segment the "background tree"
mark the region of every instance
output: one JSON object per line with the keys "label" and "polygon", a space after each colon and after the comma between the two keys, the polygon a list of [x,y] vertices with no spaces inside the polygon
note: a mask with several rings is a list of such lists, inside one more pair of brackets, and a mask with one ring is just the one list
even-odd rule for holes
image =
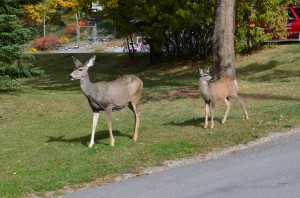
{"label": "background tree", "polygon": [[9,88],[16,88],[21,84],[15,79],[22,77],[29,77],[38,76],[42,75],[42,71],[29,67],[31,66],[28,62],[28,60],[32,60],[33,57],[29,55],[23,54],[27,42],[31,39],[31,35],[29,30],[22,25],[18,17],[22,14],[20,6],[24,1],[1,0],[0,5],[0,30],[1,28],[0,36],[0,89]]}
{"label": "background tree", "polygon": [[[217,0],[163,0],[159,1],[125,0],[103,0],[102,2],[107,8],[105,12],[108,20],[118,31],[128,35],[135,33],[146,37],[151,46],[151,54],[157,54],[149,61],[155,62],[156,57],[160,57],[161,49],[165,50],[170,56],[206,57],[210,55],[212,51],[212,37],[215,24],[215,19]],[[286,27],[287,14],[284,8],[292,1],[290,0],[268,0],[264,1],[256,0],[252,1],[248,0],[239,0],[236,4],[236,12],[234,25],[236,29],[234,44],[237,52],[247,52],[257,49],[262,46],[263,42],[273,37],[282,38],[286,36],[285,25]],[[265,34],[265,28],[271,29],[270,33]]]}
{"label": "background tree", "polygon": [[[39,30],[39,32],[42,32],[43,26],[46,21],[51,20],[52,16],[55,16],[56,9],[57,5],[57,3],[55,3],[51,0],[45,0],[45,1],[37,3],[38,4],[32,4],[24,5],[23,8],[24,11],[27,15],[32,21],[35,27],[35,28]],[[44,37],[46,33],[47,32],[44,32]]]}
{"label": "background tree", "polygon": [[38,30],[38,34],[41,34],[44,20],[45,18],[47,26],[62,26],[66,25],[71,21],[75,21],[75,14],[80,17],[79,11],[83,10],[84,8],[88,8],[90,5],[90,1],[74,0],[46,0],[33,4],[28,4],[23,6],[23,9],[26,15],[30,20],[29,24],[33,26]]}

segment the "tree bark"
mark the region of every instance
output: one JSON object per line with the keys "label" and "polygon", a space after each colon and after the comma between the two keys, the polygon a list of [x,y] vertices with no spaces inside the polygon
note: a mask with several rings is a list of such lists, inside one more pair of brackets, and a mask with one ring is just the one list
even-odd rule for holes
{"label": "tree bark", "polygon": [[148,42],[150,46],[150,65],[154,65],[160,62],[161,62],[161,60],[160,53],[155,45],[155,40],[151,38],[148,41]]}
{"label": "tree bark", "polygon": [[216,17],[214,33],[213,38],[213,58],[216,78],[225,77],[235,78],[236,76],[235,69],[234,64],[235,66],[235,52],[234,45],[235,23],[235,0],[217,0],[217,6]]}

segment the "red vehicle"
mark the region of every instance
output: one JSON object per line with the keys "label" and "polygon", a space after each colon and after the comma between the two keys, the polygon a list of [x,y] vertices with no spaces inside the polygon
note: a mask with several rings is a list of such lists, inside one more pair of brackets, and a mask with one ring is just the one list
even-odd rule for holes
{"label": "red vehicle", "polygon": [[[288,17],[289,17],[288,20],[286,28],[288,35],[287,34],[287,39],[283,40],[277,39],[272,39],[271,42],[275,42],[290,41],[300,41],[300,7],[287,7]],[[270,32],[270,30],[269,29],[265,29],[265,32]]]}
{"label": "red vehicle", "polygon": [[288,36],[287,39],[290,40],[300,41],[300,7],[288,7],[287,9],[289,18],[288,21],[287,25],[286,27],[288,32]]}

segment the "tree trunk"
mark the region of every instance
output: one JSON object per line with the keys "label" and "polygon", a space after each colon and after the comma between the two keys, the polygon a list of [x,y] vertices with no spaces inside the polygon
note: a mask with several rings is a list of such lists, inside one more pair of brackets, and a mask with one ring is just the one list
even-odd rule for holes
{"label": "tree trunk", "polygon": [[235,53],[234,44],[235,22],[235,0],[217,0],[217,6],[216,17],[214,33],[213,38],[213,57],[215,70],[217,78],[224,77],[236,78],[235,69]]}
{"label": "tree trunk", "polygon": [[155,40],[151,38],[149,39],[150,51],[150,65],[154,65],[160,62],[161,62],[161,60],[160,53],[155,45]]}

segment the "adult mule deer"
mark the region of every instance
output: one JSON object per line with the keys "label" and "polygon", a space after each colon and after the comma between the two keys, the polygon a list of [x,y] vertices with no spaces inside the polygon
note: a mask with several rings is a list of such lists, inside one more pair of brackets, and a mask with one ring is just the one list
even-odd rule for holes
{"label": "adult mule deer", "polygon": [[202,96],[205,102],[205,121],[204,128],[207,128],[208,124],[208,114],[210,110],[211,122],[210,128],[214,128],[214,113],[215,105],[216,101],[220,100],[224,100],[226,104],[227,108],[222,121],[221,124],[225,124],[229,111],[230,107],[230,103],[229,99],[231,98],[235,98],[240,104],[244,112],[245,119],[248,120],[249,118],[245,105],[241,98],[238,96],[237,91],[237,83],[235,79],[230,78],[222,77],[218,80],[214,81],[211,81],[212,78],[209,73],[209,69],[200,69],[199,67],[199,74],[200,76],[199,81],[199,85]]}
{"label": "adult mule deer", "polygon": [[80,79],[80,86],[83,93],[87,98],[90,105],[93,111],[93,116],[92,133],[90,142],[88,146],[90,149],[94,144],[94,140],[95,132],[99,116],[99,111],[105,111],[110,137],[110,146],[114,146],[115,140],[112,133],[112,111],[118,110],[122,109],[128,105],[130,109],[134,114],[135,118],[135,127],[133,136],[132,140],[136,141],[138,137],[138,132],[140,120],[139,100],[140,100],[143,87],[143,83],[141,79],[136,76],[132,75],[124,76],[116,80],[109,82],[104,82],[91,83],[88,72],[89,68],[94,65],[96,56],[92,56],[87,62],[83,64],[78,60],[74,56],[73,58],[75,65],[75,69],[70,75],[70,80]]}

